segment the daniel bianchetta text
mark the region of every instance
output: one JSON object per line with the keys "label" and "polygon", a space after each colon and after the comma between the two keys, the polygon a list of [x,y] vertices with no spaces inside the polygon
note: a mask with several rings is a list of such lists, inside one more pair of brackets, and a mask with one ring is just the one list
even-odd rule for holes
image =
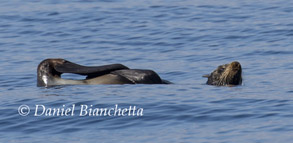
{"label": "daniel bianchetta text", "polygon": [[108,108],[101,108],[95,107],[92,105],[88,105],[82,104],[78,106],[77,106],[74,104],[67,106],[63,105],[62,107],[58,108],[51,108],[47,107],[44,105],[40,105],[36,104],[35,107],[34,116],[143,116],[143,108],[139,108],[135,106],[129,106],[126,108],[120,108],[117,103],[115,106]]}

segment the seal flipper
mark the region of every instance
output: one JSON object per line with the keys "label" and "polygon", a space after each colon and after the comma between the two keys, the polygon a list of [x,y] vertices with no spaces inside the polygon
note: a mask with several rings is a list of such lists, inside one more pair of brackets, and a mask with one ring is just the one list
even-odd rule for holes
{"label": "seal flipper", "polygon": [[162,80],[162,84],[173,84],[173,83],[167,80],[161,79]]}
{"label": "seal flipper", "polygon": [[87,75],[87,79],[107,74],[111,72],[116,70],[129,69],[129,68],[121,64],[115,64],[99,66],[84,66],[77,64],[64,60],[65,61],[61,64],[59,64],[55,65],[54,69],[58,72],[63,73],[71,73],[83,75]]}
{"label": "seal flipper", "polygon": [[161,84],[163,83],[161,79],[158,74],[151,70],[132,69],[131,69],[127,70],[119,70],[111,72],[111,74],[113,74],[117,75],[122,76],[128,79],[134,83],[137,84]]}

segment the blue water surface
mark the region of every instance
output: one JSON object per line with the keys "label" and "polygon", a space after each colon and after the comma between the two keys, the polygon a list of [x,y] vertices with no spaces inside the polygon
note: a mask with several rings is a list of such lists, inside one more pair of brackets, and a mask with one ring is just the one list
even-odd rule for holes
{"label": "blue water surface", "polygon": [[[103,0],[98,1],[86,0],[71,0],[65,1],[49,0],[45,1],[33,0],[11,0],[1,1],[0,10],[0,142],[32,143],[37,142],[102,142],[111,143],[116,142],[139,143],[183,143],[188,142],[213,143],[288,143],[293,141],[293,17],[293,2],[285,0],[257,0],[235,1],[223,0],[219,1],[211,0]],[[63,58],[82,65],[93,66],[116,63],[121,63],[131,68],[142,69],[151,69],[157,72],[162,78],[176,83],[169,85],[93,85],[61,86],[49,88],[36,87],[36,72],[38,64],[46,58]],[[220,87],[205,85],[206,79],[201,76],[210,73],[219,65],[229,63],[233,61],[239,61],[243,68],[243,85],[234,87]],[[143,116],[78,116],[79,105],[86,105],[98,108],[113,108],[116,104],[123,109],[132,106],[143,109]],[[34,116],[35,105],[43,105],[49,108],[71,107],[74,103],[77,107],[75,116]],[[19,105],[27,105],[31,110],[27,116],[21,116],[18,112]],[[84,78],[71,74],[66,74],[65,78]]]}

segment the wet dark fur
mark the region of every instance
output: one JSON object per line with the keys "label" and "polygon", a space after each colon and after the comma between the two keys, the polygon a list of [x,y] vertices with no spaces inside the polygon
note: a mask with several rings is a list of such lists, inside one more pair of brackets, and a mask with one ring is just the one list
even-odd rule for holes
{"label": "wet dark fur", "polygon": [[[151,70],[135,69],[131,69],[121,64],[115,64],[100,66],[85,66],[79,65],[63,59],[46,59],[39,64],[37,72],[37,86],[46,86],[50,85],[61,84],[57,82],[61,80],[61,74],[66,73],[71,73],[83,75],[88,76],[83,80],[79,80],[79,84],[87,84],[87,81],[92,81],[88,84],[93,84],[98,83],[90,79],[94,79],[101,76],[108,75],[114,75],[117,77],[113,80],[110,80],[111,84],[166,84],[170,84],[171,82],[161,79],[159,75],[155,72]],[[69,81],[62,81],[63,85],[65,83]],[[106,81],[105,79],[99,81]],[[104,82],[107,83],[109,82]]]}

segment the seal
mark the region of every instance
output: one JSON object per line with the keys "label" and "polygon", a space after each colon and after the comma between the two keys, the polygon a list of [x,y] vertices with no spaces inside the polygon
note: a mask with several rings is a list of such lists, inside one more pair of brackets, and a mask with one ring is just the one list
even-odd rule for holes
{"label": "seal", "polygon": [[[59,85],[74,85],[79,84],[77,85],[98,84],[168,84],[172,82],[161,79],[159,75],[155,72],[151,70],[137,69],[131,69],[121,64],[114,64],[99,66],[84,66],[68,61],[64,59],[45,59],[38,65],[37,72],[37,86],[46,86],[44,87]],[[86,75],[86,78],[82,80],[64,79],[60,77],[64,73],[70,73],[82,75]]]}
{"label": "seal", "polygon": [[219,67],[210,74],[209,75],[205,75],[202,77],[207,77],[208,79],[206,83],[206,84],[210,85],[223,86],[233,86],[242,84],[242,70],[241,65],[238,61],[234,61],[229,64],[220,65]]}

